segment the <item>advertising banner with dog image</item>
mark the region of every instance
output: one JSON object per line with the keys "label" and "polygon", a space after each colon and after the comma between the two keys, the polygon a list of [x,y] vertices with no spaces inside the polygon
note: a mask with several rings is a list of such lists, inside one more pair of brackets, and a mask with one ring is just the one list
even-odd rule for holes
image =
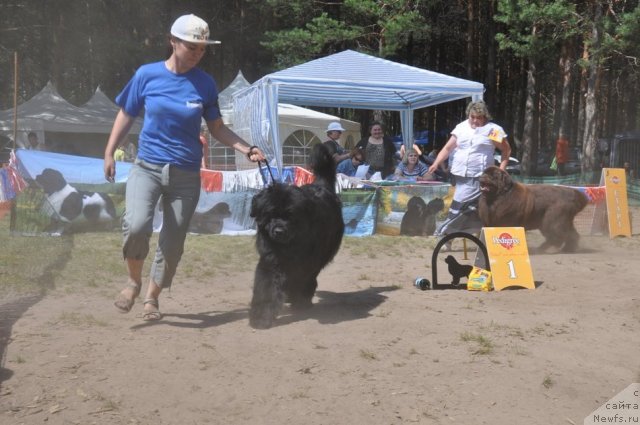
{"label": "advertising banner with dog image", "polygon": [[29,186],[16,197],[16,212],[11,231],[23,234],[59,234],[83,231],[109,231],[120,228],[120,218],[124,210],[124,200],[125,184],[131,164],[118,161],[116,179],[115,183],[105,182],[102,159],[76,156],[63,154],[19,149],[16,153],[18,161],[18,170]]}
{"label": "advertising banner with dog image", "polygon": [[427,185],[389,186],[379,188],[379,202],[376,226],[376,233],[388,235],[426,236],[433,235],[438,225],[445,219],[452,197],[451,186],[447,184],[431,184]]}
{"label": "advertising banner with dog image", "polygon": [[350,236],[369,236],[374,234],[376,226],[377,204],[377,192],[374,188],[370,190],[364,189],[341,191],[340,196],[342,203],[342,211],[345,228],[344,234]]}

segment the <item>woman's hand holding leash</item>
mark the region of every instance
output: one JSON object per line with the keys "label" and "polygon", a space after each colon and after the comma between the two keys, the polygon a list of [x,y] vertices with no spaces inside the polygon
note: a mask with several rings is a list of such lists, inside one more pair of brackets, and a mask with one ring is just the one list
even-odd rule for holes
{"label": "woman's hand holding leash", "polygon": [[248,159],[252,162],[258,162],[263,161],[267,162],[263,152],[262,153],[261,149],[254,145],[254,146],[249,147],[249,149],[246,155]]}

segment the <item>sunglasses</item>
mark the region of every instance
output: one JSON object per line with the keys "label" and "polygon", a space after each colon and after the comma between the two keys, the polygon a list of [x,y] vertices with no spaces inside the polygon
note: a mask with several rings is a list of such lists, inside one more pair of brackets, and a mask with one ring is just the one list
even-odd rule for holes
{"label": "sunglasses", "polygon": [[357,161],[357,162],[361,163],[363,162],[362,158],[354,157],[353,156],[353,160]]}

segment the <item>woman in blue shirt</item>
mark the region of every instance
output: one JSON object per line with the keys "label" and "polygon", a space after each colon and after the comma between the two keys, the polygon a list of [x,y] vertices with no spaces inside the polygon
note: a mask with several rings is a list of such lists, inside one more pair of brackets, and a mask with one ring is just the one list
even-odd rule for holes
{"label": "woman in blue shirt", "polygon": [[396,168],[394,175],[396,180],[404,180],[427,181],[433,180],[435,179],[433,175],[428,173],[428,167],[420,161],[417,152],[412,150],[405,154],[403,159]]}
{"label": "woman in blue shirt", "polygon": [[138,154],[126,182],[126,209],[123,218],[123,254],[128,268],[128,284],[118,295],[114,304],[123,313],[129,312],[141,290],[143,263],[148,253],[156,203],[161,199],[163,212],[163,221],[155,256],[150,272],[149,284],[144,301],[144,320],[157,320],[161,319],[158,298],[163,289],[170,287],[183,252],[186,233],[200,196],[200,168],[203,152],[199,137],[201,120],[205,120],[211,135],[224,144],[244,154],[253,162],[265,159],[260,149],[247,143],[225,126],[219,113],[217,85],[212,77],[197,67],[205,52],[207,45],[220,43],[209,39],[208,23],[194,15],[183,15],[172,24],[170,37],[171,54],[168,60],[142,65],[115,100],[120,107],[105,150],[104,171],[107,180],[114,181],[116,169],[113,153],[127,135],[136,117],[144,110],[144,123],[139,138]]}
{"label": "woman in blue shirt", "polygon": [[351,177],[355,176],[358,167],[364,163],[364,150],[354,148],[350,153],[350,157],[342,160],[337,166],[336,173],[340,173],[345,175]]}

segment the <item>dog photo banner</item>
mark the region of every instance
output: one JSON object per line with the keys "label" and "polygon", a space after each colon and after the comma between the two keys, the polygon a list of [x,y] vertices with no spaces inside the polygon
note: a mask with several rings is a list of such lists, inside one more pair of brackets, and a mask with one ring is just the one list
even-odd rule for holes
{"label": "dog photo banner", "polygon": [[16,153],[18,170],[29,186],[16,197],[16,216],[12,223],[12,232],[26,234],[38,234],[43,233],[58,234],[82,231],[96,231],[113,230],[120,227],[120,218],[124,210],[124,199],[125,183],[131,167],[131,163],[117,162],[115,184],[105,181],[102,159],[38,151],[18,149]]}
{"label": "dog photo banner", "polygon": [[[378,188],[379,200],[375,233],[396,236],[401,234],[402,228],[409,228],[424,227],[421,236],[432,235],[434,229],[446,216],[451,199],[450,191],[451,185],[447,184],[431,184],[427,185],[387,186]],[[408,220],[412,222],[410,226],[406,225]],[[436,204],[440,208],[432,208]],[[403,218],[406,223],[403,227]],[[414,211],[414,205],[418,208]]]}

